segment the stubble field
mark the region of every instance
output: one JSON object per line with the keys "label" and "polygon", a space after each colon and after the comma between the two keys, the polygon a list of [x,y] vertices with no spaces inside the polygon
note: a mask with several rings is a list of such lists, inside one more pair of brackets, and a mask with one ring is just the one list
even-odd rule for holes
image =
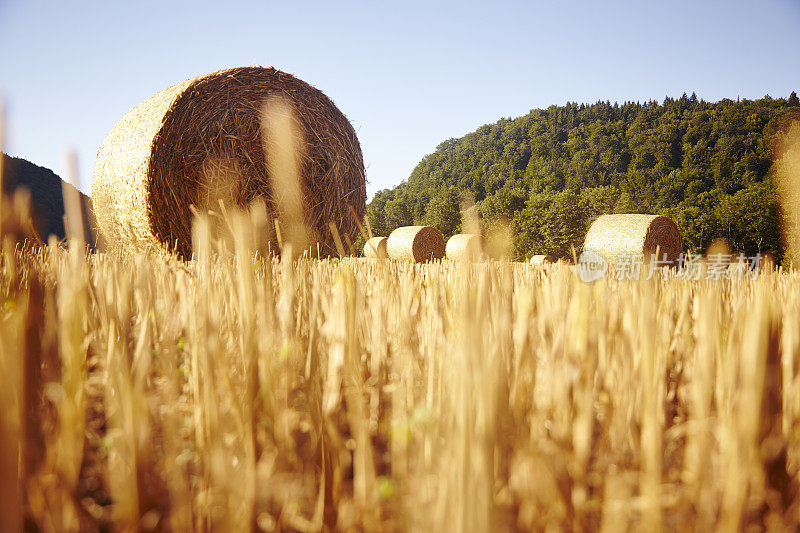
{"label": "stubble field", "polygon": [[407,264],[350,258],[338,260],[268,259],[258,253],[251,221],[237,215],[225,236],[212,238],[205,223],[196,225],[194,260],[186,263],[153,255],[85,254],[80,247],[24,249],[6,238],[0,275],[4,301],[0,314],[0,462],[0,515],[9,531],[22,527],[44,531],[97,530],[375,530],[440,531],[539,530],[719,530],[795,528],[798,523],[797,471],[800,452],[800,275],[767,270],[754,280],[672,280],[580,282],[564,263],[541,267],[505,262]]}

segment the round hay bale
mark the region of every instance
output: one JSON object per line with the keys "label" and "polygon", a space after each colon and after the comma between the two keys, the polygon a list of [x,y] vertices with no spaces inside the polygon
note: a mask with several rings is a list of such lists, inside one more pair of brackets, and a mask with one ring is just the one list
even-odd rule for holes
{"label": "round hay bale", "polygon": [[368,258],[383,260],[388,258],[387,251],[387,237],[373,237],[368,239],[364,246],[364,256]]}
{"label": "round hay bale", "polygon": [[599,253],[610,263],[614,263],[620,255],[643,254],[648,261],[658,248],[659,260],[663,260],[665,255],[668,262],[674,263],[682,251],[682,240],[677,226],[674,221],[667,217],[647,214],[615,214],[611,215],[601,215],[591,226],[585,238],[584,251],[591,251]]}
{"label": "round hay bale", "polygon": [[483,240],[481,236],[476,234],[456,234],[449,238],[446,245],[445,254],[448,259],[455,261],[472,261],[479,260],[483,253]]}
{"label": "round hay bale", "polygon": [[541,265],[550,264],[554,262],[552,257],[548,255],[535,255],[530,258],[529,264],[534,265]]}
{"label": "round hay bale", "polygon": [[366,199],[365,174],[361,149],[354,130],[348,120],[322,92],[293,76],[270,67],[241,67],[216,72],[185,81],[158,93],[132,109],[113,127],[98,152],[94,171],[92,196],[100,229],[110,242],[125,246],[165,246],[185,257],[191,254],[192,205],[202,209],[214,209],[222,201],[244,207],[257,197],[265,198],[271,218],[278,213],[273,191],[275,176],[270,175],[263,136],[262,113],[268,100],[279,99],[291,104],[298,146],[303,152],[284,160],[297,163],[296,174],[302,197],[302,222],[310,233],[312,252],[318,243],[322,255],[336,254],[336,249],[328,224],[333,222],[342,236],[356,237],[357,228],[349,209],[351,205],[359,218],[364,216]]}
{"label": "round hay bale", "polygon": [[445,244],[442,234],[435,228],[428,226],[408,226],[395,229],[387,239],[387,254],[390,259],[399,260],[408,260],[418,262],[444,258]]}

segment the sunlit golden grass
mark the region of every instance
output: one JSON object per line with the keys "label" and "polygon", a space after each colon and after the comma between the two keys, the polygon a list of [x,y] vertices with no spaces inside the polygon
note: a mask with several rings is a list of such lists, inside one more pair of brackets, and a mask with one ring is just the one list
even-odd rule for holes
{"label": "sunlit golden grass", "polygon": [[418,264],[346,258],[341,260],[269,259],[255,252],[269,222],[256,214],[227,214],[224,235],[212,235],[207,220],[195,224],[195,260],[184,263],[162,257],[85,255],[79,247],[22,250],[6,237],[0,279],[4,301],[0,313],[0,452],[3,523],[12,530],[23,524],[45,531],[95,530],[110,525],[119,530],[326,530],[488,531],[560,529],[733,531],[748,526],[795,528],[798,522],[797,478],[800,437],[800,275],[768,272],[753,281],[661,281],[581,283],[567,266],[499,262]]}

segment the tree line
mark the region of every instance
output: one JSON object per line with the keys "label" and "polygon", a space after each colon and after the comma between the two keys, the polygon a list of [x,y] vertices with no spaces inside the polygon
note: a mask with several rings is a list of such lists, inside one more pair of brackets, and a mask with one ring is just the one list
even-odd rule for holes
{"label": "tree line", "polygon": [[781,214],[776,197],[772,164],[776,139],[786,131],[791,118],[800,118],[800,102],[794,91],[788,99],[767,97],[756,100],[705,102],[694,94],[658,101],[614,103],[600,101],[590,105],[573,103],[536,110],[516,119],[505,118],[458,139],[448,139],[420,161],[407,180],[393,189],[379,190],[366,208],[375,234],[386,235],[396,227],[415,224],[433,225],[447,237],[461,230],[460,206],[465,199],[473,201],[486,225],[502,221],[512,226],[517,260],[541,253],[564,258],[580,247],[591,222],[603,213],[653,213],[673,217],[681,231],[685,248],[699,254],[716,238],[726,238],[732,250],[749,255],[771,253],[779,262],[783,254],[780,227]]}

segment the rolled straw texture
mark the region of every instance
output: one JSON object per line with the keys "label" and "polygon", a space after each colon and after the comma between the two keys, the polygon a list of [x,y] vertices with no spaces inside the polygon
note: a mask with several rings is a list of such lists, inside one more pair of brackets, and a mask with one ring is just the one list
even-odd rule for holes
{"label": "rolled straw texture", "polygon": [[546,264],[553,263],[553,258],[548,255],[535,255],[530,258],[530,264],[535,265],[542,265]]}
{"label": "rolled straw texture", "polygon": [[364,257],[383,260],[388,258],[387,251],[387,237],[373,237],[368,239],[364,247]]}
{"label": "rolled straw texture", "polygon": [[273,68],[241,67],[216,72],[185,81],[158,93],[132,109],[113,128],[98,151],[93,180],[93,201],[99,227],[109,242],[124,246],[165,246],[187,257],[191,252],[191,205],[204,209],[215,209],[221,199],[244,207],[257,197],[264,197],[272,217],[276,211],[262,136],[261,111],[267,99],[275,95],[293,104],[303,153],[297,159],[303,203],[304,222],[323,255],[337,253],[327,224],[333,221],[341,235],[355,239],[357,228],[347,206],[352,205],[358,217],[364,216],[366,197],[364,165],[359,143],[350,122],[322,92],[294,77]]}
{"label": "rolled straw texture", "polygon": [[445,254],[448,259],[456,261],[475,261],[481,258],[483,251],[483,241],[481,236],[476,234],[456,234],[449,238],[446,245]]}
{"label": "rolled straw texture", "polygon": [[663,259],[666,253],[666,261],[675,262],[682,250],[682,239],[677,226],[674,221],[667,217],[647,214],[615,214],[600,216],[591,226],[585,238],[584,250],[597,252],[610,262],[614,263],[621,254],[644,254],[646,260],[659,249],[659,259]]}
{"label": "rolled straw texture", "polygon": [[395,229],[387,239],[387,253],[389,258],[395,260],[406,260],[418,262],[444,258],[445,244],[442,234],[435,228],[428,226],[408,226]]}

